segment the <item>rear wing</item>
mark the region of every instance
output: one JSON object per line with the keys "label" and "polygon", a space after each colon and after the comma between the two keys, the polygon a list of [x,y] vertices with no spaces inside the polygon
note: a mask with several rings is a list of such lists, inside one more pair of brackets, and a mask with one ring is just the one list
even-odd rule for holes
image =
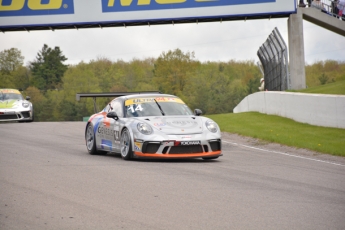
{"label": "rear wing", "polygon": [[116,98],[117,97],[130,95],[137,94],[155,94],[160,93],[158,94],[162,93],[158,91],[143,91],[139,92],[119,92],[101,93],[77,93],[76,95],[76,99],[78,102],[82,98],[92,97],[93,99],[94,107],[94,111],[96,114],[99,110],[98,107],[96,103],[96,98],[99,97],[112,97]]}

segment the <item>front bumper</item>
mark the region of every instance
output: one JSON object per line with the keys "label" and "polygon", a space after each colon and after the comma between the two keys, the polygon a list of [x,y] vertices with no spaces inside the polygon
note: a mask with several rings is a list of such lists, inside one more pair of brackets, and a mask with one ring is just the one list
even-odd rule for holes
{"label": "front bumper", "polygon": [[221,139],[209,139],[211,140],[198,141],[200,140],[190,141],[186,141],[189,143],[185,145],[181,145],[181,142],[187,142],[185,141],[164,140],[162,141],[147,141],[141,142],[137,140],[134,143],[134,157],[143,158],[175,158],[173,159],[182,158],[208,158],[217,157],[222,155],[221,150]]}
{"label": "front bumper", "polygon": [[0,109],[0,121],[32,121],[33,119],[33,114],[31,110],[21,111],[1,111]]}

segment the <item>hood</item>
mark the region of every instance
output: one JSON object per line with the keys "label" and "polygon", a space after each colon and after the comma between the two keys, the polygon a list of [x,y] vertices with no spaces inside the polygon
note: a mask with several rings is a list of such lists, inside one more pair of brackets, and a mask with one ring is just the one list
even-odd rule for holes
{"label": "hood", "polygon": [[149,123],[152,127],[159,130],[164,133],[169,134],[193,134],[202,133],[203,129],[202,118],[197,116],[168,116],[164,117],[149,117],[145,119],[145,122]]}
{"label": "hood", "polygon": [[20,107],[20,102],[22,101],[18,100],[11,99],[9,100],[0,100],[0,109],[13,109],[18,107],[19,105]]}

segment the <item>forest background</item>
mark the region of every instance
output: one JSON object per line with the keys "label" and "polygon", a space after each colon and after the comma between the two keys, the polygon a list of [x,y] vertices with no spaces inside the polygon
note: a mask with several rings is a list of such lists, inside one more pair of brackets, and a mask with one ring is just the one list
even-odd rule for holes
{"label": "forest background", "polygon": [[[24,97],[29,95],[34,106],[35,121],[80,121],[94,113],[93,101],[90,97],[76,101],[76,93],[125,92],[150,91],[158,91],[179,96],[191,109],[197,108],[202,110],[204,114],[215,114],[232,113],[234,107],[246,96],[258,91],[262,75],[259,68],[253,60],[243,61],[230,60],[226,62],[201,62],[196,59],[194,52],[184,52],[179,49],[171,50],[164,52],[157,58],[134,59],[128,62],[120,60],[112,61],[105,57],[98,57],[88,63],[81,62],[76,65],[66,65],[62,63],[68,59],[63,54],[59,47],[51,48],[44,44],[42,49],[37,53],[36,59],[24,66],[21,51],[16,48],[0,51],[0,88],[11,88],[22,89]],[[345,80],[345,61],[325,60],[306,65],[306,74],[307,86],[311,87],[332,82]],[[97,104],[101,110],[112,98],[97,98]]]}

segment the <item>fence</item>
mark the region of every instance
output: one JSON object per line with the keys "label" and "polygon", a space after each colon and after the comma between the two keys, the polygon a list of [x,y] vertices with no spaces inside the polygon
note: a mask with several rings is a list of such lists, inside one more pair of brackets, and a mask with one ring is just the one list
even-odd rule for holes
{"label": "fence", "polygon": [[265,85],[265,90],[274,91],[283,91],[291,88],[290,85],[290,80],[288,66],[288,54],[287,47],[284,41],[277,28],[275,28],[269,36],[265,43],[260,47],[257,53],[263,68]]}
{"label": "fence", "polygon": [[311,5],[307,4],[307,1],[303,1],[306,2],[306,6],[318,9],[325,13],[326,13],[332,16],[341,19],[339,20],[343,20],[345,19],[338,15],[339,11],[339,8],[345,10],[345,5],[344,5],[338,1],[334,0],[321,0],[316,3],[317,4],[312,4],[312,1],[310,1]]}

